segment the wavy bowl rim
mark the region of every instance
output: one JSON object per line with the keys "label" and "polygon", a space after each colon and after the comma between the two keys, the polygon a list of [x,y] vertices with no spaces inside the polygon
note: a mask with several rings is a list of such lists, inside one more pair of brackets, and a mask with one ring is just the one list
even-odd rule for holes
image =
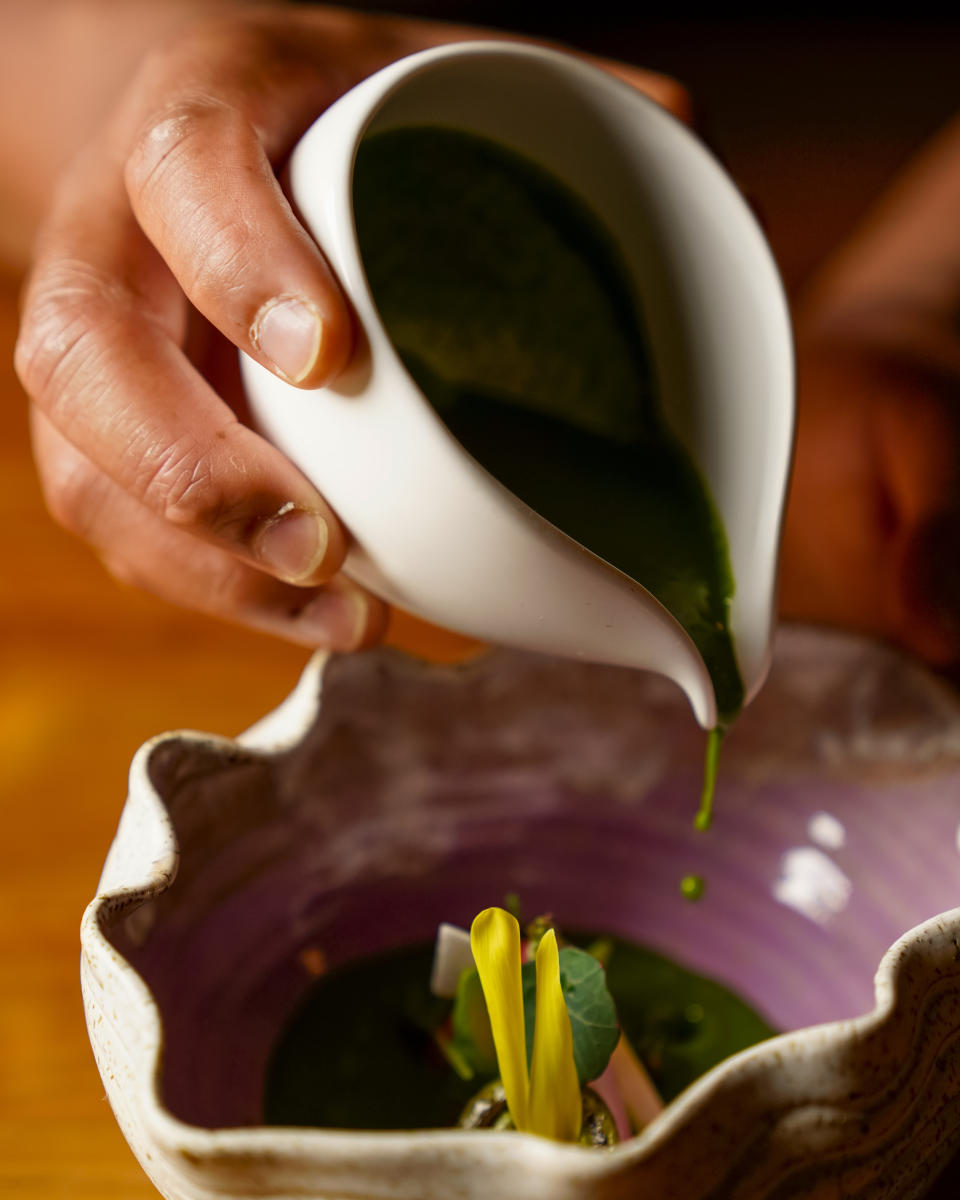
{"label": "wavy bowl rim", "polygon": [[[275,1160],[304,1155],[317,1167],[327,1157],[340,1160],[344,1154],[394,1158],[400,1153],[406,1164],[419,1157],[434,1159],[438,1151],[455,1151],[460,1168],[469,1171],[496,1152],[506,1165],[579,1177],[586,1181],[623,1173],[663,1147],[743,1073],[770,1059],[769,1070],[788,1071],[791,1056],[801,1061],[806,1049],[825,1049],[859,1041],[894,1022],[903,1003],[901,977],[911,951],[941,935],[951,937],[960,960],[960,906],[934,916],[904,932],[882,956],[874,980],[875,1007],[856,1017],[831,1021],[776,1035],[725,1059],[688,1086],[641,1133],[601,1155],[518,1132],[489,1132],[479,1139],[475,1132],[455,1129],[376,1131],[260,1126],[205,1128],[179,1119],[162,1102],[159,1086],[163,1041],[162,1018],[152,992],[135,968],[109,941],[100,924],[112,912],[158,896],[174,883],[178,853],[176,838],[162,797],[149,778],[148,764],[156,748],[170,742],[190,742],[210,748],[242,750],[253,757],[266,758],[300,743],[318,714],[322,700],[324,668],[331,655],[320,650],[310,658],[293,690],[277,707],[235,738],[182,728],[156,735],[141,745],[131,761],[128,797],[104,869],[104,879],[111,871],[115,850],[123,836],[123,817],[140,805],[149,807],[160,836],[153,846],[143,848],[146,876],[102,888],[85,909],[81,923],[82,977],[108,959],[119,972],[144,1017],[133,1077],[142,1084],[137,1098],[144,1129],[155,1145],[198,1165],[258,1153]],[[788,1104],[785,1111],[802,1110],[813,1101]]]}

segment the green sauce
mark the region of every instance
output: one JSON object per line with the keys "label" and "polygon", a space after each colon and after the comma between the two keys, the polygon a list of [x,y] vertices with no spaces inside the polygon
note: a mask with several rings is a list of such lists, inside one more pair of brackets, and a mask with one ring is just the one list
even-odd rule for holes
{"label": "green sauce", "polygon": [[[358,961],[317,980],[277,1040],[266,1074],[263,1114],[266,1124],[364,1129],[421,1129],[454,1126],[462,1110],[486,1080],[461,1078],[439,1050],[432,1033],[450,1011],[450,1002],[436,999],[428,991],[434,944],[425,943]],[[669,1101],[692,1081],[730,1055],[771,1035],[775,1031],[739,997],[717,982],[694,973],[653,951],[613,938],[606,974],[624,1032],[645,1064],[664,1101]],[[585,934],[574,939],[586,946],[594,939]]]}
{"label": "green sauce", "polygon": [[419,126],[372,135],[361,143],[354,176],[355,213],[362,258],[381,318],[405,365],[450,431],[484,468],[543,517],[651,591],[688,631],[710,670],[722,723],[736,716],[744,696],[727,621],[733,586],[724,533],[699,473],[659,412],[640,316],[618,249],[595,217],[569,188],[530,162],[488,140],[450,129]]}
{"label": "green sauce", "polygon": [[713,979],[695,973],[650,949],[618,940],[607,967],[607,986],[615,1001],[622,1030],[645,1065],[663,1101],[669,1102],[697,1078],[726,1058],[773,1035],[776,1031],[738,995]]}
{"label": "green sauce", "polygon": [[708,732],[703,783],[700,801],[700,806],[695,818],[695,827],[702,832],[708,830],[712,824],[713,814],[713,806],[719,757],[725,730],[719,726]]}
{"label": "green sauce", "polygon": [[264,1101],[265,1124],[367,1129],[435,1128],[455,1125],[465,1105],[480,1084],[460,1078],[434,1042],[433,1031],[449,1010],[449,1004],[428,993],[434,946],[427,943],[358,961],[317,980],[277,1041],[267,1072]]}

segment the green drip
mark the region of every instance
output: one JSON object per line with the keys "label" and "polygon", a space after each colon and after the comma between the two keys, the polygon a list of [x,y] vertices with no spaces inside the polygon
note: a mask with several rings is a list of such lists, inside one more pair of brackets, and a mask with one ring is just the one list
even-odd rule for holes
{"label": "green drip", "polygon": [[709,731],[707,738],[704,769],[704,777],[699,809],[696,815],[694,823],[697,830],[704,831],[708,830],[712,823],[717,771],[721,746],[726,732],[725,727],[719,725]]}

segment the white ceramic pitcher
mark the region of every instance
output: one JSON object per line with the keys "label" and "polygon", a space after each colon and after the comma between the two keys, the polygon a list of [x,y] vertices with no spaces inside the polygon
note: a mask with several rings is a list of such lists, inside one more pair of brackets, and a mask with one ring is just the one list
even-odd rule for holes
{"label": "white ceramic pitcher", "polygon": [[363,330],[363,352],[333,386],[309,392],[288,385],[248,358],[244,360],[245,382],[255,423],[315,482],[355,538],[346,566],[349,575],[383,597],[434,622],[488,641],[661,672],[682,687],[703,727],[716,724],[712,682],[696,646],[680,625],[648,591],[547,522],[498,483],[452,437],[406,371],[379,318],[358,250],[352,203],[353,166],[358,145],[368,133],[409,125],[440,124],[488,137],[522,154],[570,185],[611,231],[630,274],[644,319],[661,409],[701,471],[724,524],[736,587],[729,618],[747,698],[754,696],[767,671],[774,618],[777,553],[793,435],[793,361],[789,316],[778,274],[760,229],[732,182],[702,144],[677,120],[626,84],[567,54],[518,44],[470,42],[423,52],[390,65],[343,96],[310,128],[291,158],[292,199],[341,281]]}

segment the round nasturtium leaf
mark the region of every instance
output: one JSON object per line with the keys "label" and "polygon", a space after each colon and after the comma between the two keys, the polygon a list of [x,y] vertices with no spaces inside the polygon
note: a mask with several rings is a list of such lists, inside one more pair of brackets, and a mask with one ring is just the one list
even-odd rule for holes
{"label": "round nasturtium leaf", "polygon": [[[575,1064],[581,1086],[597,1078],[606,1067],[619,1039],[620,1031],[614,1002],[607,988],[605,969],[591,954],[578,948],[569,946],[561,949],[559,955],[561,984],[570,1020]],[[528,1063],[532,1051],[536,1004],[536,979],[534,963],[526,963],[522,973]]]}

